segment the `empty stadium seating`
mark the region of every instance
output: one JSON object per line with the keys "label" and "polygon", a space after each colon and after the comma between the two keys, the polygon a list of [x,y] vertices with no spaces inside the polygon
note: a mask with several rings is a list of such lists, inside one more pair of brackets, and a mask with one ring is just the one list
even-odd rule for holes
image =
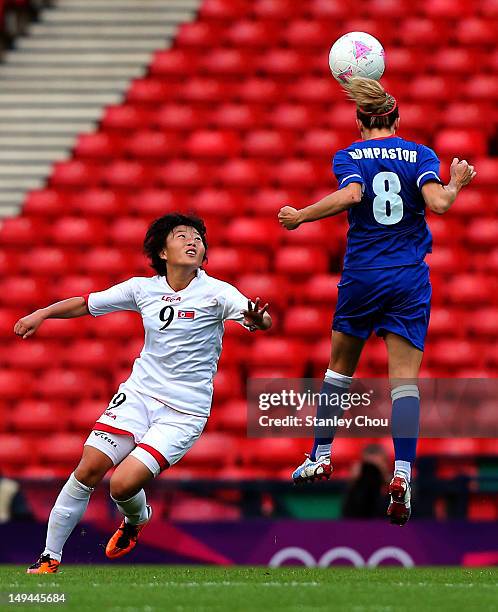
{"label": "empty stadium seating", "polygon": [[[476,163],[479,175],[472,190],[463,193],[452,211],[443,218],[429,215],[435,245],[429,260],[433,271],[434,305],[424,374],[433,375],[498,374],[498,339],[497,150],[498,53],[493,51],[498,23],[498,4],[493,0],[474,3],[435,0],[424,4],[375,0],[352,7],[336,0],[258,0],[203,0],[197,21],[181,25],[173,49],[156,51],[146,74],[131,83],[124,103],[105,107],[97,132],[80,134],[70,160],[56,163],[45,187],[28,194],[21,217],[5,220],[0,230],[3,305],[0,314],[0,442],[0,468],[30,476],[71,470],[79,455],[85,434],[104,409],[141,347],[141,321],[134,313],[118,313],[99,320],[46,321],[35,338],[22,342],[10,333],[16,318],[47,302],[100,289],[131,276],[150,273],[140,247],[149,221],[165,212],[193,210],[207,220],[209,244],[208,272],[233,283],[246,294],[269,302],[275,324],[269,335],[247,334],[242,328],[227,325],[226,347],[215,383],[213,414],[207,432],[184,460],[185,474],[201,474],[213,468],[228,478],[264,475],[269,462],[286,469],[298,461],[307,444],[294,440],[244,440],[246,421],[245,382],[247,376],[322,376],[330,354],[329,332],[345,240],[345,220],[341,217],[303,226],[298,232],[286,233],[276,224],[276,214],[283,204],[305,205],[336,188],[330,165],[334,151],[357,138],[353,108],[328,72],[327,53],[331,40],[348,30],[367,30],[383,39],[387,55],[386,85],[400,101],[401,133],[434,147],[444,160],[443,175],[447,177],[447,161],[458,155]],[[386,356],[383,344],[374,342],[366,351],[358,373],[369,377],[386,374]],[[469,446],[432,441],[421,452],[456,455],[470,452]],[[361,446],[358,441],[344,440],[338,446],[338,463],[351,461]],[[38,442],[40,432],[50,432],[50,439]]]}

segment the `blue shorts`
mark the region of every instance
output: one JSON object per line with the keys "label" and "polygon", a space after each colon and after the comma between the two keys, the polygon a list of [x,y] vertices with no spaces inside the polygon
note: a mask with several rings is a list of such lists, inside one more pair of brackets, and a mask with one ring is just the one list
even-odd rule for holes
{"label": "blue shorts", "polygon": [[338,301],[332,327],[335,330],[366,340],[374,330],[379,337],[391,332],[406,338],[417,348],[423,352],[430,316],[430,305],[432,292],[429,275],[429,268],[425,262],[409,266],[368,270],[360,270],[348,269],[344,270],[338,287]]}

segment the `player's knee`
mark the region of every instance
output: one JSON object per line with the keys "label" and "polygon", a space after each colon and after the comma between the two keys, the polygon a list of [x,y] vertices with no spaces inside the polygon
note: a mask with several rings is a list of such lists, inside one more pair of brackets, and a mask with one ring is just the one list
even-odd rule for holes
{"label": "player's knee", "polygon": [[110,493],[113,499],[118,500],[127,500],[134,496],[142,487],[139,483],[138,485],[132,478],[116,473],[111,477],[110,486]]}
{"label": "player's knee", "polygon": [[107,470],[107,466],[103,466],[93,462],[82,459],[74,472],[75,477],[80,483],[93,488],[101,481]]}

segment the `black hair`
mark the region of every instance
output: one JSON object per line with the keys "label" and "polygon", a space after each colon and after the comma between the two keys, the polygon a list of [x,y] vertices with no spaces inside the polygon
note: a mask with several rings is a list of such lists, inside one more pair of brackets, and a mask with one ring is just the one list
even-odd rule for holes
{"label": "black hair", "polygon": [[149,227],[144,240],[143,249],[144,253],[150,261],[151,267],[155,270],[158,275],[166,276],[166,261],[158,255],[164,248],[167,236],[176,227],[182,225],[192,227],[198,231],[201,237],[205,249],[204,262],[207,258],[207,252],[208,246],[206,238],[206,228],[203,220],[193,215],[187,215],[177,212],[173,212],[165,215],[154,220]]}

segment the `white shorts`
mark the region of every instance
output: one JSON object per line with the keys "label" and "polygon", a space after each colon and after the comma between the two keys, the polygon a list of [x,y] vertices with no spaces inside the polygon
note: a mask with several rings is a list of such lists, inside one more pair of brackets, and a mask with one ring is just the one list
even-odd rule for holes
{"label": "white shorts", "polygon": [[146,465],[156,477],[162,470],[179,461],[192,446],[201,434],[207,421],[207,417],[192,415],[176,411],[155,399],[140,393],[122,384],[101,417],[97,421],[85,444],[95,447],[105,453],[116,465],[130,454]]}

